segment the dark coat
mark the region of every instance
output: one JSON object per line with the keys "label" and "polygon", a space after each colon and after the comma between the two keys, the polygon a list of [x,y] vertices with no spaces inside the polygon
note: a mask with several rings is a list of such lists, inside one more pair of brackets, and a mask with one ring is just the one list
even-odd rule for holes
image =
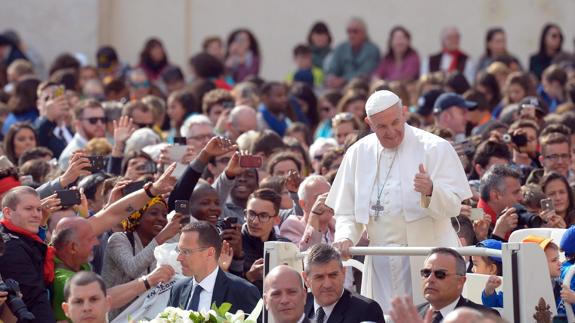
{"label": "dark coat", "polygon": [[[60,155],[67,145],[68,144],[64,138],[58,138],[53,132],[57,124],[49,120],[45,117],[41,117],[36,120],[34,125],[35,127],[38,139],[38,146],[45,147],[49,149],[53,152],[55,158],[59,158]],[[73,133],[69,127],[68,130],[73,136]]]}
{"label": "dark coat", "polygon": [[[222,303],[226,302],[232,305],[230,312],[234,313],[240,309],[246,313],[251,313],[261,297],[261,295],[256,287],[245,280],[234,275],[226,273],[222,270],[218,270],[213,292],[211,303],[215,303],[219,307]],[[185,308],[191,295],[193,285],[192,278],[187,278],[179,281],[175,284],[171,291],[168,306],[175,307]]]}
{"label": "dark coat", "polygon": [[44,270],[43,270],[47,246],[25,236],[13,233],[0,224],[0,239],[3,239],[5,244],[5,252],[0,258],[0,273],[3,279],[15,279],[19,284],[20,290],[22,294],[22,298],[29,311],[33,313],[36,318],[33,322],[44,323],[56,322],[54,316],[49,298],[48,286],[46,284],[43,276]]}
{"label": "dark coat", "polygon": [[[458,302],[455,308],[464,307],[468,307],[480,311],[480,312],[495,315],[499,317],[500,316],[499,312],[493,309],[473,302],[463,297],[460,297]],[[422,318],[425,316],[430,307],[430,304],[426,302],[417,306],[417,309]]]}
{"label": "dark coat", "polygon": [[[385,323],[385,321],[382,310],[378,303],[370,299],[357,294],[353,294],[346,290],[344,290],[343,294],[336,304],[326,323],[355,323],[365,321],[369,321],[381,323]],[[314,301],[313,294],[308,293],[305,309],[306,316],[311,319],[315,316],[314,309]]]}

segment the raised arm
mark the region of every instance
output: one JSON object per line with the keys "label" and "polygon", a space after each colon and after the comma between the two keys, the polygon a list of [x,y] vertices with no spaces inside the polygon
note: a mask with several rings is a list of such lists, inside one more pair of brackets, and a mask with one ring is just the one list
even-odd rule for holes
{"label": "raised arm", "polygon": [[88,219],[96,235],[103,233],[129,216],[133,212],[143,207],[152,197],[168,193],[173,190],[176,180],[172,175],[177,164],[173,163],[165,171],[156,181],[142,189],[128,195],[113,203],[107,208],[102,210],[92,217]]}

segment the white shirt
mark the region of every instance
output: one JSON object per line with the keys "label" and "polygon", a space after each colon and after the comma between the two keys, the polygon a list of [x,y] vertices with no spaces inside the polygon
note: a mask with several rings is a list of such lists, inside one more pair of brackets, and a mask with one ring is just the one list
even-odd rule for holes
{"label": "white shirt", "polygon": [[198,311],[209,311],[211,308],[212,298],[219,267],[215,267],[217,268],[213,271],[200,282],[198,283],[193,277],[192,281],[194,286],[190,294],[190,301],[194,291],[198,284],[204,289],[200,293],[200,297],[198,307]]}
{"label": "white shirt", "polygon": [[439,310],[440,311],[443,318],[445,319],[449,313],[450,313],[455,310],[456,306],[459,301],[460,298],[458,298],[453,302],[451,303]]}
{"label": "white shirt", "polygon": [[339,301],[341,298],[343,294],[344,290],[342,290],[342,294],[340,296],[337,301],[332,304],[328,306],[320,306],[316,301],[314,297],[314,318],[317,314],[317,312],[320,307],[322,307],[324,311],[325,315],[324,322],[327,322],[335,306]]}

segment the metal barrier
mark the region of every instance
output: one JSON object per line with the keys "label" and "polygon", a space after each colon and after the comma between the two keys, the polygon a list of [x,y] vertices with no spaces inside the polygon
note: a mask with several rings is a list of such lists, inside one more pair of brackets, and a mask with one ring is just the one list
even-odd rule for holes
{"label": "metal barrier", "polygon": [[[503,261],[503,275],[504,307],[501,315],[510,322],[536,322],[535,315],[554,316],[557,312],[546,257],[542,249],[536,244],[504,243],[501,251],[491,249],[472,247],[453,248],[464,256],[501,256]],[[300,252],[296,245],[288,242],[266,242],[264,249],[264,277],[273,268],[282,264],[288,265],[299,271],[303,271],[303,259],[305,253]],[[349,249],[352,255],[379,255],[426,256],[434,247],[354,247]],[[414,293],[421,293],[420,285],[413,282]],[[264,312],[264,322],[273,322],[272,318]],[[412,268],[413,271],[421,268]]]}

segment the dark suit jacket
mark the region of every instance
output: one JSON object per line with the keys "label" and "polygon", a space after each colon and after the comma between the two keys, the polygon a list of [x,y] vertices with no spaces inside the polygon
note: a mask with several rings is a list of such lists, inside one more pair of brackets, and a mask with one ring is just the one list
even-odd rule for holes
{"label": "dark suit jacket", "polygon": [[[342,296],[336,304],[326,323],[355,323],[365,321],[371,321],[381,323],[385,323],[385,321],[382,310],[378,303],[361,295],[353,294],[346,290],[344,290]],[[315,316],[314,309],[314,299],[312,294],[308,293],[305,309],[306,316],[311,319]]]}
{"label": "dark suit jacket", "polygon": [[[480,312],[495,315],[499,317],[500,316],[499,312],[493,309],[473,302],[463,297],[460,297],[458,302],[455,308],[464,307],[468,307],[480,311]],[[421,317],[425,317],[426,314],[429,309],[430,304],[426,302],[417,306],[418,311]]]}
{"label": "dark suit jacket", "polygon": [[[211,303],[219,307],[222,303],[227,302],[232,305],[230,312],[234,313],[240,309],[247,313],[251,313],[255,307],[261,296],[257,288],[245,280],[234,275],[226,273],[219,269],[216,279]],[[184,308],[188,302],[188,300],[191,296],[192,287],[192,278],[185,278],[175,284],[171,291],[168,306]]]}
{"label": "dark suit jacket", "polygon": [[[66,139],[58,138],[53,132],[57,124],[53,122],[44,117],[39,117],[35,122],[35,126],[37,134],[38,142],[38,146],[42,146],[50,149],[53,153],[55,158],[58,158],[67,145]],[[68,129],[72,135],[74,134],[69,127]]]}

